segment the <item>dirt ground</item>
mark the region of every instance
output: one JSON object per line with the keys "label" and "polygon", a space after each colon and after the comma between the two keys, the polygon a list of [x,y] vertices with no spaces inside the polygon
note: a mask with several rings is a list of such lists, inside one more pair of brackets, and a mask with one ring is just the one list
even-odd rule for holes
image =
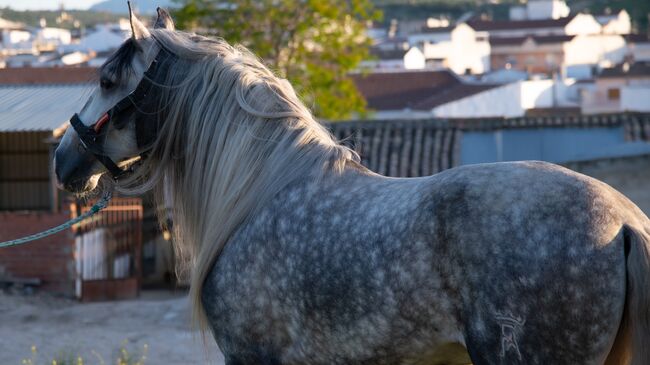
{"label": "dirt ground", "polygon": [[[0,365],[51,365],[53,359],[82,357],[84,365],[115,365],[121,348],[125,348],[131,357],[139,359],[146,344],[147,350],[144,365],[223,364],[223,359],[211,336],[207,338],[207,351],[203,346],[200,336],[189,328],[189,301],[184,293],[156,292],[143,292],[141,298],[135,300],[82,304],[73,300],[63,299],[40,294],[25,296],[0,292]],[[62,363],[59,359],[59,365],[78,365],[77,360],[72,364],[67,360]],[[37,350],[32,354],[32,345]]]}

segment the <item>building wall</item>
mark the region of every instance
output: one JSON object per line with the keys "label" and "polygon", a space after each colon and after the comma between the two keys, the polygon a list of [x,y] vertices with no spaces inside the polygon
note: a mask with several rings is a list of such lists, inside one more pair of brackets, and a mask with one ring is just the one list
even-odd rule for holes
{"label": "building wall", "polygon": [[565,17],[569,15],[570,10],[565,1],[561,0],[529,0],[526,5],[526,14],[528,19],[557,19]]}
{"label": "building wall", "polygon": [[625,40],[621,35],[606,35],[599,34],[595,35],[580,35],[575,37],[569,42],[564,43],[564,66],[579,65],[594,65],[606,63],[604,65],[615,65],[623,61],[628,51]]}
{"label": "building wall", "polygon": [[424,55],[417,47],[413,47],[404,55],[403,64],[405,69],[421,69],[425,68],[426,62]]}
{"label": "building wall", "polygon": [[639,62],[646,61],[650,61],[650,41],[645,43],[632,43],[628,45],[628,53],[634,61]]}
{"label": "building wall", "polygon": [[461,164],[469,164],[524,160],[539,160],[557,163],[562,163],[570,161],[593,159],[603,155],[612,154],[619,149],[627,147],[623,127],[605,127],[601,128],[576,128],[510,129],[487,131],[468,131],[463,134],[461,153]]}
{"label": "building wall", "polygon": [[435,117],[446,118],[518,117],[523,116],[527,109],[542,108],[547,108],[555,106],[566,106],[564,100],[566,91],[564,85],[554,88],[554,80],[531,80],[511,83],[460,99],[434,108],[432,112]]}
{"label": "building wall", "polygon": [[650,85],[650,78],[629,78],[617,77],[615,78],[601,78],[597,79],[593,88],[584,90],[582,94],[581,107],[582,114],[615,113],[626,111],[648,111],[650,108],[648,100]]}
{"label": "building wall", "polygon": [[27,42],[31,39],[31,35],[28,31],[20,30],[2,30],[2,37],[3,43],[2,41],[4,47],[11,48],[15,47],[20,44]]}
{"label": "building wall", "polygon": [[620,107],[621,111],[650,112],[650,85],[644,86],[638,85],[640,86],[628,86],[621,88],[621,100]]}
{"label": "building wall", "polygon": [[480,74],[490,71],[489,59],[491,50],[490,45],[487,39],[487,34],[483,35],[479,34],[466,24],[460,23],[451,33],[451,44],[449,48],[450,53],[446,56],[448,67],[458,74],[464,74],[468,71],[473,74]]}
{"label": "building wall", "polygon": [[[40,289],[70,297],[74,296],[75,282],[74,239],[71,229],[51,236],[19,246],[0,249],[0,280],[7,279],[41,279]],[[57,213],[35,212],[0,212],[0,241],[8,240],[25,236],[36,233],[63,223],[70,218],[68,211]]]}
{"label": "building wall", "polygon": [[629,14],[626,10],[621,10],[618,14],[616,18],[603,25],[602,29],[602,33],[607,34],[630,34],[632,29],[631,28],[631,20]]}
{"label": "building wall", "polygon": [[431,32],[429,33],[416,33],[408,35],[408,42],[411,47],[422,47],[425,51],[425,57],[430,58],[426,51],[426,44],[430,44],[442,42],[447,42],[451,40],[451,32]]}
{"label": "building wall", "polygon": [[502,69],[513,69],[533,73],[551,74],[560,70],[564,55],[561,44],[547,45],[542,46],[526,42],[523,46],[492,47],[492,53],[490,57],[491,68],[495,70]]}
{"label": "building wall", "polygon": [[564,30],[566,35],[583,35],[598,34],[602,32],[602,27],[599,22],[595,19],[593,15],[580,13],[575,16],[565,27]]}
{"label": "building wall", "polygon": [[452,69],[456,74],[464,74],[468,71],[473,74],[480,74],[490,70],[490,45],[487,39],[487,33],[477,32],[465,23],[460,23],[451,32],[445,33],[436,33],[432,34],[425,40],[418,35],[409,38],[410,46],[420,46],[418,42],[423,40],[421,45],[424,55],[427,60],[435,59],[442,60],[444,67]]}

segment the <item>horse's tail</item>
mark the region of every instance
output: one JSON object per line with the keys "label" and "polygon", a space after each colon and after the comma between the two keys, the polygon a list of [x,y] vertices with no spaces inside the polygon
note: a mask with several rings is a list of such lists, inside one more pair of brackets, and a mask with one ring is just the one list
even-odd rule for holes
{"label": "horse's tail", "polygon": [[627,257],[627,289],[626,302],[623,319],[617,337],[613,352],[618,352],[618,356],[611,353],[609,358],[618,357],[622,364],[627,363],[626,359],[631,355],[631,365],[650,365],[650,240],[648,236],[627,226],[624,233],[625,241],[625,250]]}

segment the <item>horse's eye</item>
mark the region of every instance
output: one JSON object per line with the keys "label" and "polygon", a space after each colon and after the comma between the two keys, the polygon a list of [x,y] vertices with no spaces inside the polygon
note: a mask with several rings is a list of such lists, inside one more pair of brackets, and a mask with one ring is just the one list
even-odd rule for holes
{"label": "horse's eye", "polygon": [[107,90],[111,89],[114,85],[113,81],[107,78],[101,78],[100,81],[100,87],[105,90]]}

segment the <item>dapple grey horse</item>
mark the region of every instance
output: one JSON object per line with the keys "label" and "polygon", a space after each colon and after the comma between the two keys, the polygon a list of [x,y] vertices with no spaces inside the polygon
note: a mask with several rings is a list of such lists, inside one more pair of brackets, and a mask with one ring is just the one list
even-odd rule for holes
{"label": "dapple grey horse", "polygon": [[62,186],[75,193],[93,190],[107,169],[116,179],[116,188],[127,191],[155,190],[161,204],[171,209],[178,247],[184,248],[192,268],[192,295],[197,323],[209,328],[225,356],[227,365],[316,364],[548,364],[650,364],[650,221],[631,201],[604,183],[545,162],[520,162],[465,166],[422,178],[387,178],[363,168],[353,152],[337,143],[298,100],[290,84],[274,75],[244,49],[229,46],[226,42],[176,31],[168,14],[161,9],[154,29],[147,29],[132,15],[133,37],[101,68],[100,83],[63,138],[56,152],[56,174]]}

